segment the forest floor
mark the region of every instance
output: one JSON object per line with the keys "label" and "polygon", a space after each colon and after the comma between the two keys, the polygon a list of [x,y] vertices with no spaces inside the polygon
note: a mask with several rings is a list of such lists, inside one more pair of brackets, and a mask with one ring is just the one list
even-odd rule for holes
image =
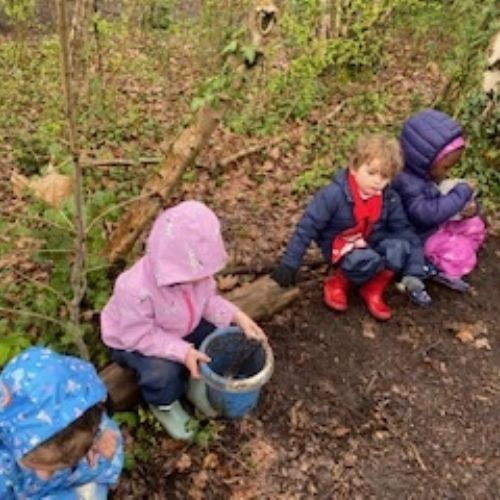
{"label": "forest floor", "polygon": [[464,295],[430,284],[434,304],[429,310],[408,305],[406,297],[393,290],[387,300],[396,313],[391,321],[381,324],[371,319],[355,295],[348,311],[340,316],[322,305],[320,273],[304,283],[300,300],[264,325],[276,354],[276,371],[270,383],[265,387],[257,410],[241,421],[227,422],[219,438],[205,448],[194,446],[188,448],[162,437],[147,463],[138,465],[131,474],[123,478],[114,498],[230,498],[236,500],[260,498],[420,498],[497,498],[500,485],[500,438],[498,432],[498,417],[500,410],[500,330],[498,326],[498,298],[500,290],[500,239],[491,236],[480,257],[480,264],[471,277],[473,293]]}
{"label": "forest floor", "polygon": [[[372,321],[355,295],[348,312],[340,316],[323,306],[321,296],[322,269],[304,271],[300,299],[264,325],[276,355],[276,371],[271,381],[264,389],[258,408],[242,421],[226,422],[219,436],[205,447],[181,445],[158,434],[148,460],[124,475],[113,498],[271,499],[342,498],[497,498],[500,485],[500,438],[496,431],[500,406],[500,333],[497,308],[500,289],[500,240],[492,235],[480,257],[480,264],[471,277],[472,293],[464,295],[430,284],[434,303],[430,309],[418,309],[393,288],[387,298],[395,313],[393,320],[383,324]],[[424,102],[432,102],[445,78],[415,56],[415,46],[400,44],[389,58],[389,65],[372,84],[372,89],[390,89],[393,98],[384,115],[363,115],[346,101],[344,108],[338,100],[289,130],[287,148],[276,146],[242,158],[215,176],[209,166],[249,145],[220,127],[208,148],[197,161],[197,182],[183,185],[176,198],[196,197],[209,203],[222,218],[232,262],[259,270],[276,260],[308,197],[295,194],[292,181],[308,167],[302,163],[305,153],[316,144],[303,145],[307,130],[320,123],[333,139],[350,123],[399,122],[409,112],[408,89],[420,94]],[[219,284],[224,291],[245,280],[238,275],[221,277]],[[127,436],[130,450],[135,438]]]}

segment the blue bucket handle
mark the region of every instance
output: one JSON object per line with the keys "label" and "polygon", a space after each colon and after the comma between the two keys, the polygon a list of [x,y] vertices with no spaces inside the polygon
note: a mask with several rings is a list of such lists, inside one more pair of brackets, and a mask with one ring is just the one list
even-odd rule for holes
{"label": "blue bucket handle", "polygon": [[[214,389],[218,390],[238,393],[256,390],[263,386],[271,377],[274,370],[274,355],[267,339],[262,341],[257,340],[264,350],[265,360],[264,367],[256,374],[251,377],[240,379],[228,379],[218,374],[211,369],[208,363],[200,363],[200,373],[205,383]],[[243,333],[240,327],[231,326],[230,327],[218,328],[206,337],[200,346],[199,350],[206,354],[207,345],[215,338],[230,333]]]}

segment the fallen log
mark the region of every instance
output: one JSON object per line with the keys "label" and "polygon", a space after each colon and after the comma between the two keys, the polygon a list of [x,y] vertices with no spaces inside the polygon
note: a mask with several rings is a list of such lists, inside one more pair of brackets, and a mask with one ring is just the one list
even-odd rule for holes
{"label": "fallen log", "polygon": [[[292,302],[299,294],[299,288],[283,289],[268,276],[264,276],[251,283],[244,285],[225,296],[255,320],[269,318]],[[99,373],[108,390],[110,407],[117,412],[132,407],[139,402],[139,393],[136,378],[133,372],[115,363],[111,363]]]}
{"label": "fallen log", "polygon": [[196,122],[185,129],[173,143],[162,165],[158,170],[145,184],[141,192],[141,199],[131,205],[118,224],[111,237],[106,249],[106,255],[110,263],[114,263],[126,255],[149,222],[157,215],[166,199],[176,185],[185,169],[189,166],[199,152],[208,141],[218,122],[217,114],[210,108],[202,108],[198,113]]}

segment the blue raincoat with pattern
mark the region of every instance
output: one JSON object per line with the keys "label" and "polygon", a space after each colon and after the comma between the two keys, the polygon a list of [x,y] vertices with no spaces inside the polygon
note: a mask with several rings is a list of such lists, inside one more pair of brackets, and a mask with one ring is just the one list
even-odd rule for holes
{"label": "blue raincoat with pattern", "polygon": [[78,358],[60,355],[46,348],[34,347],[22,352],[6,365],[0,376],[0,499],[41,499],[76,500],[83,497],[78,493],[79,488],[90,483],[97,485],[100,490],[107,491],[107,487],[117,482],[123,465],[123,447],[120,432],[117,425],[103,413],[99,432],[109,428],[117,433],[117,448],[111,461],[101,456],[92,468],[84,456],[75,467],[58,470],[47,480],[40,479],[34,470],[23,467],[19,462],[27,453],[72,423],[88,409],[106,398],[106,389],[92,365]]}

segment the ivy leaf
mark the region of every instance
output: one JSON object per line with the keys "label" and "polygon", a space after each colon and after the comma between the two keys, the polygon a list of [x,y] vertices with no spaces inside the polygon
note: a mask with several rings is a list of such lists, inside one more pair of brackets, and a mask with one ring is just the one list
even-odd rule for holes
{"label": "ivy leaf", "polygon": [[232,40],[229,44],[226,45],[222,51],[222,55],[233,54],[235,53],[238,47],[238,43],[236,40]]}
{"label": "ivy leaf", "polygon": [[256,46],[251,45],[242,47],[241,51],[243,55],[245,62],[246,62],[251,65],[255,62],[257,55],[257,51],[255,47]]}

